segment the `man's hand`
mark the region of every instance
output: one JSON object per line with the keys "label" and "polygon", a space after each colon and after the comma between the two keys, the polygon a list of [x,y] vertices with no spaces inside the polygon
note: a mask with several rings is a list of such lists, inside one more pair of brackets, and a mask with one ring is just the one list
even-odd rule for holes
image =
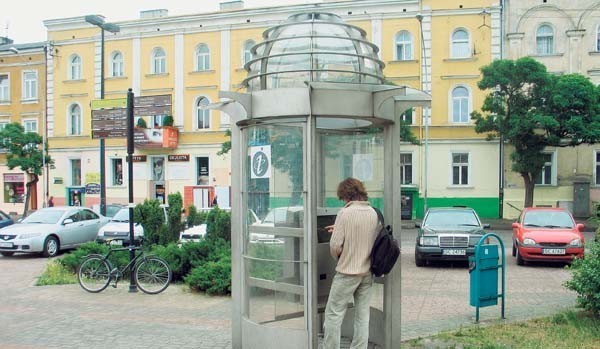
{"label": "man's hand", "polygon": [[323,228],[329,233],[333,233],[334,229],[334,225],[330,225]]}

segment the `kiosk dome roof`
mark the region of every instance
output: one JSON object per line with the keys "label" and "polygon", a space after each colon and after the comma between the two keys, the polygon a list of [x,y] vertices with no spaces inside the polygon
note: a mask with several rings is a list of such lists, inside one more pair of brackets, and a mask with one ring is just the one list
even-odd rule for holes
{"label": "kiosk dome roof", "polygon": [[366,33],[363,29],[346,23],[338,15],[327,13],[302,13],[290,16],[283,24],[267,29],[263,34],[264,41],[251,48],[252,59],[244,65],[249,74],[242,84],[250,91],[278,88],[307,86],[304,83],[313,81],[362,84],[384,84],[382,70],[385,64],[377,57],[378,47],[366,39]]}

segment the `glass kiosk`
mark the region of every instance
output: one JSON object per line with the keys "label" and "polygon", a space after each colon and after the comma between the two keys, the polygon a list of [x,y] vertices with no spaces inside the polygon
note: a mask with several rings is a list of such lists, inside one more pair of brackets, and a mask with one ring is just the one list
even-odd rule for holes
{"label": "glass kiosk", "polygon": [[[384,64],[377,58],[377,47],[366,40],[362,29],[344,23],[338,16],[324,13],[309,13],[292,16],[285,23],[264,31],[264,41],[253,48],[254,58],[245,65],[249,73],[244,82],[248,93],[220,91],[221,102],[210,106],[230,115],[232,122],[232,248],[233,348],[318,348],[323,331],[323,313],[335,270],[335,261],[329,254],[329,234],[322,228],[333,223],[342,202],[336,198],[338,182],[350,176],[365,182],[371,204],[381,209],[388,224],[396,225],[396,234],[400,233],[400,212],[399,121],[402,113],[411,107],[428,105],[430,96],[407,87],[385,85],[381,71]],[[392,273],[375,284],[372,299],[369,342],[381,348],[397,348],[400,341],[400,268],[396,267]],[[352,338],[353,311],[350,305],[342,329],[342,337]]]}

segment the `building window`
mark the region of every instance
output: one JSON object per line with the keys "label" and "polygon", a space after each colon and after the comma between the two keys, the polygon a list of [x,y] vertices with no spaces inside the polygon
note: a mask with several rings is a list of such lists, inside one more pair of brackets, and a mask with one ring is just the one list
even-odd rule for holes
{"label": "building window", "polygon": [[122,77],[124,74],[124,69],[123,56],[121,52],[116,51],[112,53],[111,58],[111,67],[112,71],[111,73],[112,77]]}
{"label": "building window", "polygon": [[255,46],[255,41],[251,40],[247,40],[244,44],[242,52],[242,65],[244,65],[247,63],[253,58],[252,55],[251,49]]}
{"label": "building window", "polygon": [[469,97],[470,99],[469,91],[466,87],[462,86],[458,86],[452,90],[452,122],[457,123],[467,123],[469,120]]}
{"label": "building window", "polygon": [[401,166],[400,170],[401,184],[407,185],[413,183],[412,180],[413,165],[412,164],[412,154],[410,153],[401,153],[400,156],[400,166]]}
{"label": "building window", "polygon": [[600,52],[600,23],[597,28],[596,35],[596,51],[599,52]]}
{"label": "building window", "polygon": [[152,52],[152,73],[155,74],[162,74],[166,73],[166,54],[164,50],[162,48],[158,47],[159,48],[155,48]]}
{"label": "building window", "polygon": [[196,104],[197,126],[198,129],[210,129],[210,110],[203,107],[209,104],[208,99],[204,97],[200,97]]}
{"label": "building window", "polygon": [[0,121],[0,131],[4,129],[8,124],[8,122],[6,121]]}
{"label": "building window", "polygon": [[112,185],[115,186],[119,186],[123,185],[123,159],[119,158],[113,158],[115,159],[111,159],[112,177]]}
{"label": "building window", "polygon": [[207,45],[205,44],[201,44],[197,46],[196,51],[196,71],[202,71],[209,70],[210,68],[210,51]]}
{"label": "building window", "polygon": [[7,174],[3,174],[4,186],[3,185],[4,193],[4,203],[23,203],[25,196],[25,174],[21,173],[11,173]]}
{"label": "building window", "polygon": [[412,35],[407,31],[404,30],[397,33],[395,39],[396,56],[395,59],[398,60],[411,60],[413,56],[412,50]]}
{"label": "building window", "polygon": [[600,186],[600,151],[596,151],[595,154],[595,184],[599,186]]}
{"label": "building window", "polygon": [[197,185],[209,185],[210,183],[210,175],[209,158],[207,157],[198,157],[196,158],[197,166]]}
{"label": "building window", "polygon": [[10,101],[10,92],[9,79],[9,75],[7,74],[0,74],[0,103],[9,103]]}
{"label": "building window", "polygon": [[37,133],[38,131],[37,120],[33,119],[29,119],[31,120],[23,120],[24,133],[25,132],[32,132]]}
{"label": "building window", "polygon": [[469,185],[469,153],[452,153],[452,185]]}
{"label": "building window", "polygon": [[81,109],[79,105],[78,104],[74,104],[69,107],[69,135],[81,135],[82,131],[82,120]]}
{"label": "building window", "polygon": [[37,99],[37,88],[38,86],[37,71],[23,71],[22,99],[27,100]]}
{"label": "building window", "polygon": [[537,29],[536,40],[537,54],[542,55],[548,55],[554,53],[553,39],[554,39],[553,29],[548,25],[542,25]]}
{"label": "building window", "polygon": [[82,78],[81,59],[78,55],[72,55],[69,60],[69,77],[67,77],[71,80],[79,80]]}
{"label": "building window", "polygon": [[72,159],[70,160],[71,172],[71,185],[74,186],[81,186],[81,160],[79,159]]}
{"label": "building window", "polygon": [[413,125],[413,121],[414,109],[412,108],[409,109],[407,109],[401,116],[401,120],[405,123],[409,125]]}
{"label": "building window", "polygon": [[553,185],[553,153],[543,153],[542,155],[544,159],[544,164],[541,171],[536,178],[535,183],[537,185]]}
{"label": "building window", "polygon": [[452,58],[466,58],[470,57],[470,51],[469,36],[468,32],[464,29],[456,29],[452,35],[451,44],[451,48]]}

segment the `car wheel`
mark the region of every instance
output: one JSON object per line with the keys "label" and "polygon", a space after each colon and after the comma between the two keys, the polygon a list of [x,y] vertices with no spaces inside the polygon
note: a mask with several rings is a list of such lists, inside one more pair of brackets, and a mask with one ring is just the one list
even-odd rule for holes
{"label": "car wheel", "polygon": [[512,249],[512,256],[515,257],[516,255],[516,246],[513,240]]}
{"label": "car wheel", "polygon": [[9,257],[13,255],[15,253],[13,252],[0,252],[1,255],[7,257]]}
{"label": "car wheel", "polygon": [[43,251],[43,256],[48,257],[53,257],[57,255],[59,251],[59,243],[56,237],[52,236],[48,236],[44,242]]}
{"label": "car wheel", "polygon": [[426,261],[420,254],[415,251],[415,263],[417,267],[421,267],[425,266],[426,262]]}
{"label": "car wheel", "polygon": [[525,262],[523,258],[522,258],[518,248],[516,250],[516,259],[517,265],[521,266],[525,265]]}

